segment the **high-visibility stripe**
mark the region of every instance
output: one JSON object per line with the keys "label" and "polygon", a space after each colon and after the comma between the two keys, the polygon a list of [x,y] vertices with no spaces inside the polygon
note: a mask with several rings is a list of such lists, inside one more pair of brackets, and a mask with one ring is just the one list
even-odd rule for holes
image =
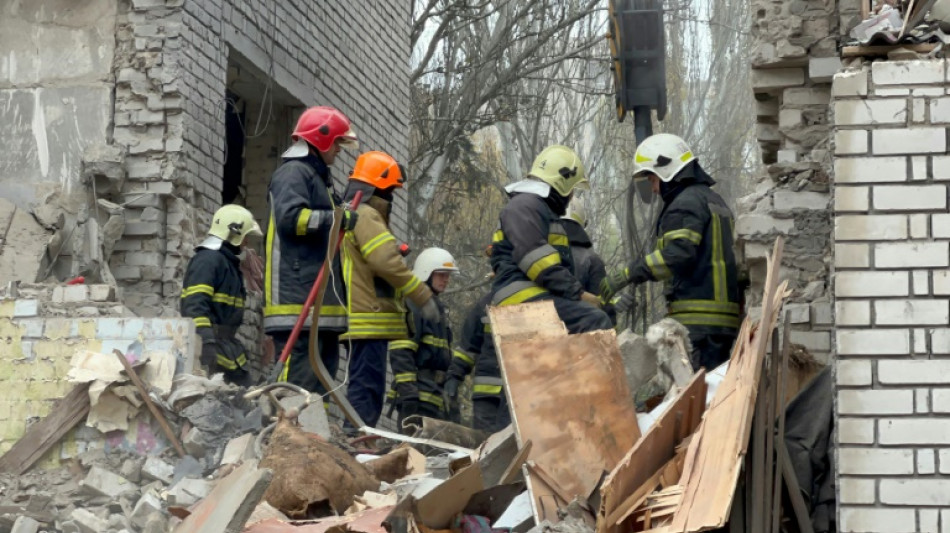
{"label": "high-visibility stripe", "polygon": [[244,308],[244,300],[241,298],[236,296],[232,296],[222,293],[214,293],[212,300],[213,302],[228,305],[235,307]]}
{"label": "high-visibility stripe", "polygon": [[662,238],[664,243],[665,243],[671,240],[682,239],[688,240],[698,246],[702,240],[702,235],[695,231],[685,228],[666,232]]}
{"label": "high-visibility stripe", "polygon": [[230,359],[224,355],[218,354],[216,358],[217,365],[227,370],[236,370],[238,367],[238,365]]}
{"label": "high-visibility stripe", "polygon": [[546,290],[529,281],[514,282],[498,290],[492,297],[492,304],[498,306],[503,306],[516,305],[524,302],[530,299],[547,293]]}
{"label": "high-visibility stripe", "polygon": [[505,239],[504,232],[500,229],[493,232],[492,239],[493,243],[496,243],[501,241]]}
{"label": "high-visibility stripe", "polygon": [[670,313],[683,313],[687,312],[710,313],[738,316],[739,312],[739,307],[738,303],[730,302],[721,302],[713,300],[678,300],[669,304],[669,309]]}
{"label": "high-visibility stripe", "polygon": [[465,363],[470,365],[474,365],[474,358],[469,354],[464,351],[460,350],[453,350],[453,357],[457,358]]}
{"label": "high-visibility stripe", "polygon": [[409,294],[417,289],[421,285],[421,281],[418,277],[413,276],[407,283],[397,289],[397,293],[404,295]]}
{"label": "high-visibility stripe", "polygon": [[669,316],[684,325],[713,326],[737,329],[740,323],[739,317],[720,314],[704,313],[671,313]]}
{"label": "high-visibility stripe", "polygon": [[664,281],[672,278],[672,274],[667,266],[660,250],[656,250],[645,257],[645,262],[657,281]]}
{"label": "high-visibility stripe", "polygon": [[412,372],[406,372],[404,373],[398,373],[394,375],[394,381],[397,383],[401,383],[416,382],[416,373]]}
{"label": "high-visibility stripe", "polygon": [[307,230],[310,217],[312,213],[312,210],[307,208],[302,208],[297,220],[296,225],[296,235],[303,236],[307,234]]}
{"label": "high-visibility stripe", "polygon": [[444,406],[442,396],[438,395],[429,392],[419,391],[419,400],[425,402],[430,403],[436,406],[441,410]]}
{"label": "high-visibility stripe", "polygon": [[367,321],[393,323],[404,325],[405,323],[404,315],[401,313],[351,313],[350,315],[351,321],[356,322]]}
{"label": "high-visibility stripe", "polygon": [[487,324],[483,324],[483,332],[487,333],[491,333],[492,331],[491,324],[489,323],[485,323]]}
{"label": "high-visibility stripe", "polygon": [[714,299],[721,302],[728,301],[727,292],[726,266],[722,247],[723,237],[721,223],[721,217],[717,214],[713,212],[712,219],[712,228],[713,232],[712,245],[712,267],[713,289]]}
{"label": "high-visibility stripe", "polygon": [[534,280],[545,270],[561,263],[561,258],[557,250],[550,245],[542,245],[525,255],[519,263],[519,268],[526,273],[529,279]]}
{"label": "high-visibility stripe", "polygon": [[368,258],[368,256],[380,246],[386,242],[395,241],[395,237],[389,232],[384,232],[375,237],[361,247],[360,251],[364,258]]}
{"label": "high-visibility stripe", "polygon": [[486,394],[497,395],[502,392],[502,386],[500,385],[475,384],[473,387],[472,392],[478,394]]}
{"label": "high-visibility stripe", "polygon": [[[264,295],[265,299],[264,313],[266,317],[270,308],[274,307],[280,296],[276,293],[279,289],[279,273],[281,253],[280,252],[280,240],[275,231],[275,225],[273,208],[271,208],[265,241],[266,260],[264,281],[265,285]],[[273,207],[273,198],[270,196],[270,203]]]}
{"label": "high-visibility stripe", "polygon": [[424,335],[421,340],[423,344],[427,344],[439,348],[448,348],[448,341],[445,339],[439,338],[432,335]]}
{"label": "high-visibility stripe", "polygon": [[192,320],[196,327],[211,327],[211,320],[207,317],[193,317]]}
{"label": "high-visibility stripe", "polygon": [[390,342],[387,349],[391,351],[394,350],[407,349],[413,351],[418,351],[418,344],[411,340],[396,340]]}
{"label": "high-visibility stripe", "polygon": [[548,236],[548,243],[554,246],[564,246],[566,247],[570,245],[568,236],[563,234],[558,234],[550,233]]}
{"label": "high-visibility stripe", "polygon": [[195,294],[206,294],[210,296],[214,295],[214,290],[211,285],[203,284],[197,284],[187,287],[183,288],[181,295],[182,299]]}

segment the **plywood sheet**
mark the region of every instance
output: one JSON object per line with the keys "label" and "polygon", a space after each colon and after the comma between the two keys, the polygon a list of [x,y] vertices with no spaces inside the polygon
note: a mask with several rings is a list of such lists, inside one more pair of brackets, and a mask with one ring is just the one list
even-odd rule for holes
{"label": "plywood sheet", "polygon": [[[611,471],[640,436],[633,404],[627,384],[615,332],[607,330],[569,336],[558,318],[552,302],[546,301],[488,310],[519,445],[531,439],[532,447],[528,458],[541,467],[568,495],[586,498],[592,493],[604,472]],[[553,493],[546,491],[529,475],[528,483],[535,499],[535,517],[558,520],[549,512],[540,513],[539,509],[551,507]]]}

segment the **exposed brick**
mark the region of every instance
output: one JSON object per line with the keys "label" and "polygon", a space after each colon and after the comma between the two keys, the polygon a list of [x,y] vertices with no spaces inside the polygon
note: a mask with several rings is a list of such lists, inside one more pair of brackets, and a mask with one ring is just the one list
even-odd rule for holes
{"label": "exposed brick", "polygon": [[838,399],[838,413],[842,415],[874,415],[897,414],[914,414],[914,398],[912,390],[839,390],[837,395]]}
{"label": "exposed brick", "polygon": [[887,445],[943,445],[950,444],[950,419],[934,418],[918,418],[886,418],[878,420],[879,443]]}
{"label": "exposed brick", "polygon": [[900,508],[890,508],[886,509],[876,508],[842,506],[840,512],[840,518],[841,522],[839,526],[842,533],[901,533],[916,532],[916,515],[914,509]]}
{"label": "exposed brick", "polygon": [[836,188],[834,196],[834,209],[838,212],[865,212],[869,210],[870,202],[870,187],[847,187],[843,186]]}
{"label": "exposed brick", "polygon": [[863,130],[839,130],[835,132],[835,153],[839,155],[844,155],[867,154],[869,146],[869,131]]}
{"label": "exposed brick", "polygon": [[884,99],[880,100],[846,100],[836,101],[834,105],[836,126],[863,125],[878,125],[885,124],[902,125],[907,123],[908,113],[906,100],[896,99]]}
{"label": "exposed brick", "polygon": [[743,214],[738,217],[736,223],[736,232],[741,235],[749,235],[779,233],[787,233],[794,229],[794,221],[786,219],[778,219],[767,215],[751,214]]}
{"label": "exposed brick", "polygon": [[840,297],[860,297],[907,296],[909,292],[909,273],[898,271],[889,272],[885,271],[863,272],[842,271],[835,274],[835,294]]}
{"label": "exposed brick", "polygon": [[752,81],[753,89],[757,91],[767,91],[789,87],[800,86],[804,83],[805,77],[804,69],[800,68],[786,68],[782,69],[752,69]]}
{"label": "exposed brick", "polygon": [[914,128],[879,129],[872,132],[872,149],[875,155],[907,154],[932,153],[944,153],[946,149],[946,132],[945,128],[921,127]]}
{"label": "exposed brick", "polygon": [[905,329],[852,330],[837,329],[836,334],[836,344],[837,354],[841,356],[863,356],[904,355],[910,353],[910,331]]}
{"label": "exposed brick", "polygon": [[890,385],[918,385],[923,384],[950,385],[950,360],[883,360],[878,362],[878,379],[880,383]]}
{"label": "exposed brick", "polygon": [[950,413],[950,389],[936,388],[931,391],[931,408],[932,412],[945,414],[946,413]]}
{"label": "exposed brick", "polygon": [[889,269],[908,268],[946,267],[950,264],[950,242],[906,242],[904,243],[879,243],[874,245],[874,263],[876,268],[884,268]]}
{"label": "exposed brick", "polygon": [[830,88],[815,87],[809,88],[791,88],[783,90],[783,104],[787,106],[800,106],[804,105],[827,106],[830,100]]}
{"label": "exposed brick", "polygon": [[930,217],[926,214],[914,214],[909,216],[910,231],[909,235],[911,239],[924,239],[929,238],[929,227]]}
{"label": "exposed brick", "polygon": [[925,475],[930,474],[934,474],[936,471],[936,455],[935,450],[929,449],[918,449],[916,452],[917,473]]}
{"label": "exposed brick", "polygon": [[876,481],[872,479],[845,477],[841,477],[839,483],[839,497],[840,503],[849,504],[873,504],[876,500]]}
{"label": "exposed brick", "polygon": [[837,325],[844,326],[865,326],[870,325],[871,319],[871,314],[870,312],[871,306],[869,301],[856,301],[840,300],[836,302],[836,319]]}
{"label": "exposed brick", "polygon": [[870,244],[838,244],[836,243],[834,247],[834,254],[835,266],[839,268],[865,268],[870,266]]}
{"label": "exposed brick", "polygon": [[835,218],[835,239],[840,240],[903,240],[907,238],[908,230],[907,217],[903,215],[843,215]]}
{"label": "exposed brick", "polygon": [[839,417],[837,431],[839,442],[843,444],[873,444],[875,439],[874,428],[875,423],[873,419],[865,418],[857,418]]}
{"label": "exposed brick", "polygon": [[837,384],[840,386],[871,386],[872,382],[872,364],[870,360],[842,360],[837,363]]}
{"label": "exposed brick", "polygon": [[855,157],[853,158],[836,158],[834,163],[835,169],[835,183],[866,183],[899,182],[907,181],[907,165],[905,157]]}
{"label": "exposed brick", "polygon": [[811,210],[825,211],[830,200],[830,195],[826,194],[807,191],[796,192],[780,189],[775,191],[773,198],[773,206],[776,211]]}
{"label": "exposed brick", "polygon": [[912,449],[884,449],[840,447],[839,452],[839,475],[912,475],[914,471],[914,455]]}
{"label": "exposed brick", "polygon": [[881,61],[872,63],[872,80],[875,85],[907,85],[942,84],[945,80],[946,66],[944,61],[920,60],[908,60],[906,61]]}
{"label": "exposed brick", "polygon": [[879,185],[872,188],[874,209],[884,210],[919,211],[945,209],[947,205],[947,194],[946,187],[942,185],[926,185],[920,186],[898,185]]}
{"label": "exposed brick", "polygon": [[923,326],[928,325],[946,325],[950,319],[950,301],[944,300],[930,300],[918,299],[916,300],[879,300],[874,302],[875,324],[884,326],[899,325]]}
{"label": "exposed brick", "polygon": [[835,73],[832,83],[832,95],[837,97],[846,96],[864,96],[868,94],[868,70],[866,67],[858,70],[852,70]]}
{"label": "exposed brick", "polygon": [[880,484],[880,499],[883,504],[900,505],[946,506],[950,504],[950,480],[930,479],[881,479]]}

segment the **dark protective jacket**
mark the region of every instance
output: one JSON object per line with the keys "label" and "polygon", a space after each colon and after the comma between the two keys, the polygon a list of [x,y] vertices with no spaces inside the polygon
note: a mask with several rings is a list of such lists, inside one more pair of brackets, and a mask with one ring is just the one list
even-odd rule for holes
{"label": "dark protective jacket", "polygon": [[180,303],[181,316],[192,318],[203,344],[216,343],[216,364],[226,370],[237,370],[244,367],[247,362],[244,348],[235,336],[243,320],[246,293],[236,248],[216,238],[211,237],[198,246],[186,269]]}
{"label": "dark protective jacket", "polygon": [[657,223],[657,245],[653,252],[629,264],[628,273],[630,281],[637,284],[649,281],[667,281],[665,294],[669,308],[669,316],[689,327],[691,331],[732,332],[739,327],[739,294],[733,242],[734,221],[732,213],[722,198],[710,188],[716,182],[694,161],[676,176],[672,182],[664,184],[661,190],[664,206]]}
{"label": "dark protective jacket", "polygon": [[487,323],[487,307],[490,303],[492,294],[488,292],[480,298],[469,310],[465,316],[459,338],[453,353],[453,360],[449,370],[449,376],[462,381],[471,372],[481,354],[484,343],[491,342],[490,324]]}
{"label": "dark protective jacket", "polygon": [[452,350],[452,335],[445,308],[435,295],[442,319],[435,323],[423,319],[419,307],[410,301],[407,302],[408,312],[407,319],[410,323],[411,337],[407,339],[389,341],[389,355],[393,376],[393,387],[398,399],[417,399],[431,404],[441,411],[445,411],[442,392],[453,357]]}
{"label": "dark protective jacket", "polygon": [[573,259],[575,276],[582,285],[585,291],[596,294],[600,291],[600,284],[606,276],[606,268],[603,261],[593,249],[592,241],[582,225],[574,219],[562,218],[561,222],[567,234]]}
{"label": "dark protective jacket", "polygon": [[494,232],[491,262],[495,275],[493,282],[493,305],[513,305],[542,298],[551,295],[577,301],[584,289],[574,275],[574,267],[568,238],[561,220],[541,196],[526,192],[514,194],[500,214],[500,228]]}
{"label": "dark protective jacket", "polygon": [[[288,159],[274,172],[269,189],[270,215],[266,237],[265,294],[264,323],[265,331],[292,330],[327,255],[330,230],[333,223],[333,210],[338,201],[333,192],[329,169],[320,157],[311,155],[303,158]],[[341,303],[344,292],[340,267],[337,259],[320,311],[319,327],[340,331],[346,330],[346,312]],[[309,328],[311,321],[307,320],[304,328]]]}

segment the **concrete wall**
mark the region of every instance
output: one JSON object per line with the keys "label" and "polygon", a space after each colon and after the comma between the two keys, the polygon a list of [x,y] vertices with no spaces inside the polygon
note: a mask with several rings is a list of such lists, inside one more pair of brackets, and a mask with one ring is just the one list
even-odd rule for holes
{"label": "concrete wall", "polygon": [[23,208],[60,185],[68,192],[78,184],[80,158],[87,145],[107,142],[111,117],[112,67],[114,45],[116,2],[112,0],[95,0],[80,2],[65,0],[51,0],[42,2],[3,2],[0,6],[0,127],[0,194]]}
{"label": "concrete wall", "polygon": [[835,298],[836,312],[838,451],[841,532],[942,531],[950,527],[950,378],[950,276],[950,209],[948,205],[947,135],[950,124],[950,97],[946,96],[947,62],[943,59],[918,61],[880,61],[837,75],[832,89],[835,120]]}

